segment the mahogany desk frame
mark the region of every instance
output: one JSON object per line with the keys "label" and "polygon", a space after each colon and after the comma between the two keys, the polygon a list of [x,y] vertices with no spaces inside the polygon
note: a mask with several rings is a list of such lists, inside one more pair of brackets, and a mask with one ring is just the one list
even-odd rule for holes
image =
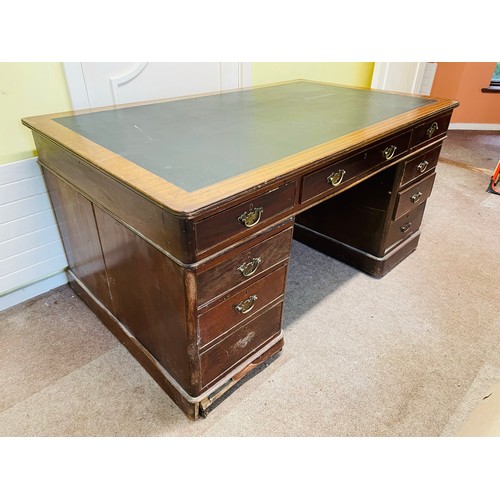
{"label": "mahogany desk frame", "polygon": [[[191,420],[207,413],[212,403],[257,366],[283,348],[281,325],[287,268],[292,237],[380,278],[416,249],[426,200],[431,193],[438,156],[456,101],[432,97],[427,104],[190,193],[54,121],[54,119],[90,111],[57,114],[23,119],[23,123],[31,128],[69,263],[68,276],[72,287]],[[134,105],[98,109],[118,109]]]}

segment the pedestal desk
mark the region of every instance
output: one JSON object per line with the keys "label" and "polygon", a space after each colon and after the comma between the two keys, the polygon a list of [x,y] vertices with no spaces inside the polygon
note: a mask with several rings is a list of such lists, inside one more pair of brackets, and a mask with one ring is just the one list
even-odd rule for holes
{"label": "pedestal desk", "polygon": [[207,412],[211,404],[252,369],[283,348],[281,325],[288,260],[293,237],[374,276],[381,277],[416,249],[426,202],[432,190],[439,153],[456,101],[361,89],[300,80],[238,91],[27,118],[22,122],[31,129],[69,263],[68,275],[71,286],[184,412],[193,419]]}

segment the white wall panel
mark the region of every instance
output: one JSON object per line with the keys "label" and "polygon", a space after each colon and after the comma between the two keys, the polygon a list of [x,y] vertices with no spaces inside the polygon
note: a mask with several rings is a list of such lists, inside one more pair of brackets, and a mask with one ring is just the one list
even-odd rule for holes
{"label": "white wall panel", "polygon": [[375,65],[372,79],[371,88],[383,90],[411,93],[418,93],[420,89],[421,84],[425,69],[426,63],[412,62],[377,62]]}
{"label": "white wall panel", "polygon": [[23,269],[31,266],[35,263],[41,262],[49,260],[56,255],[60,255],[62,249],[60,241],[56,241],[39,246],[34,246],[31,248],[7,257],[0,259],[0,277],[11,274],[15,270]]}
{"label": "white wall panel", "polygon": [[12,181],[13,179],[20,180],[41,175],[40,167],[34,157],[33,159],[25,160],[2,165],[0,165],[0,187]]}
{"label": "white wall panel", "polygon": [[422,95],[430,95],[437,68],[437,63],[426,63],[424,72],[419,92],[418,93]]}
{"label": "white wall panel", "polygon": [[6,183],[4,185],[0,185],[0,206],[9,203],[23,199],[32,197],[38,194],[46,193],[46,189],[42,175],[37,175],[37,176],[12,182]]}
{"label": "white wall panel", "polygon": [[67,283],[66,272],[60,272],[56,274],[36,282],[28,284],[17,290],[5,295],[0,295],[0,312],[15,305],[37,296],[59,286],[63,285]]}
{"label": "white wall panel", "polygon": [[0,266],[2,265],[1,262],[5,262],[8,258],[20,255],[31,250],[40,248],[53,243],[60,243],[60,239],[58,233],[57,226],[50,226],[43,228],[34,230],[23,234],[17,237],[9,239],[0,243],[0,254],[4,260],[0,261]]}
{"label": "white wall panel", "polygon": [[42,261],[37,261],[33,264],[27,267],[22,268],[5,276],[0,277],[0,288],[6,292],[10,293],[29,284],[34,283],[59,272],[66,267],[66,259],[63,253]]}
{"label": "white wall panel", "polygon": [[55,230],[57,231],[56,221],[52,209],[49,208],[44,210],[4,223],[0,225],[0,232],[2,241],[5,241],[22,236],[31,232],[36,231],[51,226],[55,226]]}
{"label": "white wall panel", "polygon": [[0,292],[1,304],[13,305],[16,300],[22,300],[44,292],[64,281],[63,271],[67,265],[62,244],[51,205],[40,168],[35,158],[0,166]]}

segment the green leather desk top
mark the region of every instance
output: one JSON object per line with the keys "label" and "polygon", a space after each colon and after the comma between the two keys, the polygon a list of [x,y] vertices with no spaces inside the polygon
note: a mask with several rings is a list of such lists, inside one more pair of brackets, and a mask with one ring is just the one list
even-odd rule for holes
{"label": "green leather desk top", "polygon": [[151,172],[188,192],[194,191],[326,142],[435,101],[426,98],[327,85],[313,82],[298,81],[280,85],[206,96],[54,118],[60,124]]}

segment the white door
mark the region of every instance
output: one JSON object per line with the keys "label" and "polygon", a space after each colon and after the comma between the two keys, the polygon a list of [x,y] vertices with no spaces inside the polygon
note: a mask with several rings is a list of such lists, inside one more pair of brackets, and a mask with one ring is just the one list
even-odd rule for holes
{"label": "white door", "polygon": [[64,64],[68,87],[74,110],[111,105],[212,92],[242,88],[251,85],[251,64],[236,62],[167,62],[139,63],[135,62],[106,63],[79,62]]}
{"label": "white door", "polygon": [[375,63],[371,86],[371,88],[383,90],[429,95],[431,90],[437,64],[433,63],[390,62],[383,63]]}

